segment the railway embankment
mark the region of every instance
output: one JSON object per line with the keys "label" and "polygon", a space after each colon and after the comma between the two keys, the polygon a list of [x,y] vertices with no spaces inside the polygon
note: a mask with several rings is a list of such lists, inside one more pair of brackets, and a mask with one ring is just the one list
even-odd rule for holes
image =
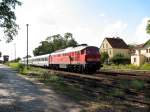
{"label": "railway embankment", "polygon": [[106,72],[94,74],[83,74],[66,72],[62,71],[58,71],[46,69],[31,67],[27,70],[26,68],[20,69],[18,65],[17,66],[16,70],[17,70],[30,80],[34,80],[39,81],[48,86],[52,87],[56,92],[63,95],[67,98],[71,99],[83,105],[83,109],[82,112],[114,112],[125,112],[129,111],[134,112],[149,112],[150,110],[150,77],[143,78],[135,73],[134,75],[126,73],[127,74],[121,74],[113,73],[109,72],[109,74],[105,73]]}

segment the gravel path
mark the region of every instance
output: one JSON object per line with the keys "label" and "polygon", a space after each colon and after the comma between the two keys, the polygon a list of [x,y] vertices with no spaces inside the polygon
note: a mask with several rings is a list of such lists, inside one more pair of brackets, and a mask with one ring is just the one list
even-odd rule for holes
{"label": "gravel path", "polygon": [[67,99],[61,95],[59,95],[52,90],[52,89],[41,86],[38,84],[32,83],[32,82],[21,77],[16,74],[15,71],[12,70],[6,66],[2,65],[0,65],[0,74],[4,75],[3,76],[0,80],[0,112],[79,112],[81,107],[81,106],[68,99]]}

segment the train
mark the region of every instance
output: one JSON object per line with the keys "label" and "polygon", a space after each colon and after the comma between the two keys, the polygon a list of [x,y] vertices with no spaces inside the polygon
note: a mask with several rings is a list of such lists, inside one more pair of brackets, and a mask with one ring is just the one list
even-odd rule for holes
{"label": "train", "polygon": [[[42,67],[59,70],[66,70],[72,72],[89,73],[95,72],[100,69],[101,65],[102,66],[100,62],[100,57],[99,48],[94,46],[82,45],[78,45],[80,46],[73,47],[69,47],[64,49],[58,50],[49,54],[28,58],[28,64],[32,66],[37,66]],[[23,64],[27,64],[27,59],[22,59],[21,62]]]}

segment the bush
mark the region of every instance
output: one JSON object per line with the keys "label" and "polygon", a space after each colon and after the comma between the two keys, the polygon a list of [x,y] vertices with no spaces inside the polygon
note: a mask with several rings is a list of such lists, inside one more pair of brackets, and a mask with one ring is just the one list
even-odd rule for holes
{"label": "bush", "polygon": [[140,90],[144,89],[145,82],[141,80],[133,80],[132,82],[131,80],[130,86],[131,84],[131,88],[138,90]]}
{"label": "bush", "polygon": [[111,60],[113,63],[118,65],[121,64],[129,64],[130,63],[130,59],[121,54],[118,54],[114,56]]}
{"label": "bush", "polygon": [[101,54],[101,58],[100,56],[101,63],[103,63],[108,60],[109,56],[107,52],[102,52]]}

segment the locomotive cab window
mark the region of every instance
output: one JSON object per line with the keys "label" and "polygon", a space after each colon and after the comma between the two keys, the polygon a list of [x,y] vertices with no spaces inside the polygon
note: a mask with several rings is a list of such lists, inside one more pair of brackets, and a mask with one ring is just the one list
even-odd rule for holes
{"label": "locomotive cab window", "polygon": [[90,48],[88,49],[86,49],[86,54],[99,54],[99,50],[98,49],[94,49]]}

